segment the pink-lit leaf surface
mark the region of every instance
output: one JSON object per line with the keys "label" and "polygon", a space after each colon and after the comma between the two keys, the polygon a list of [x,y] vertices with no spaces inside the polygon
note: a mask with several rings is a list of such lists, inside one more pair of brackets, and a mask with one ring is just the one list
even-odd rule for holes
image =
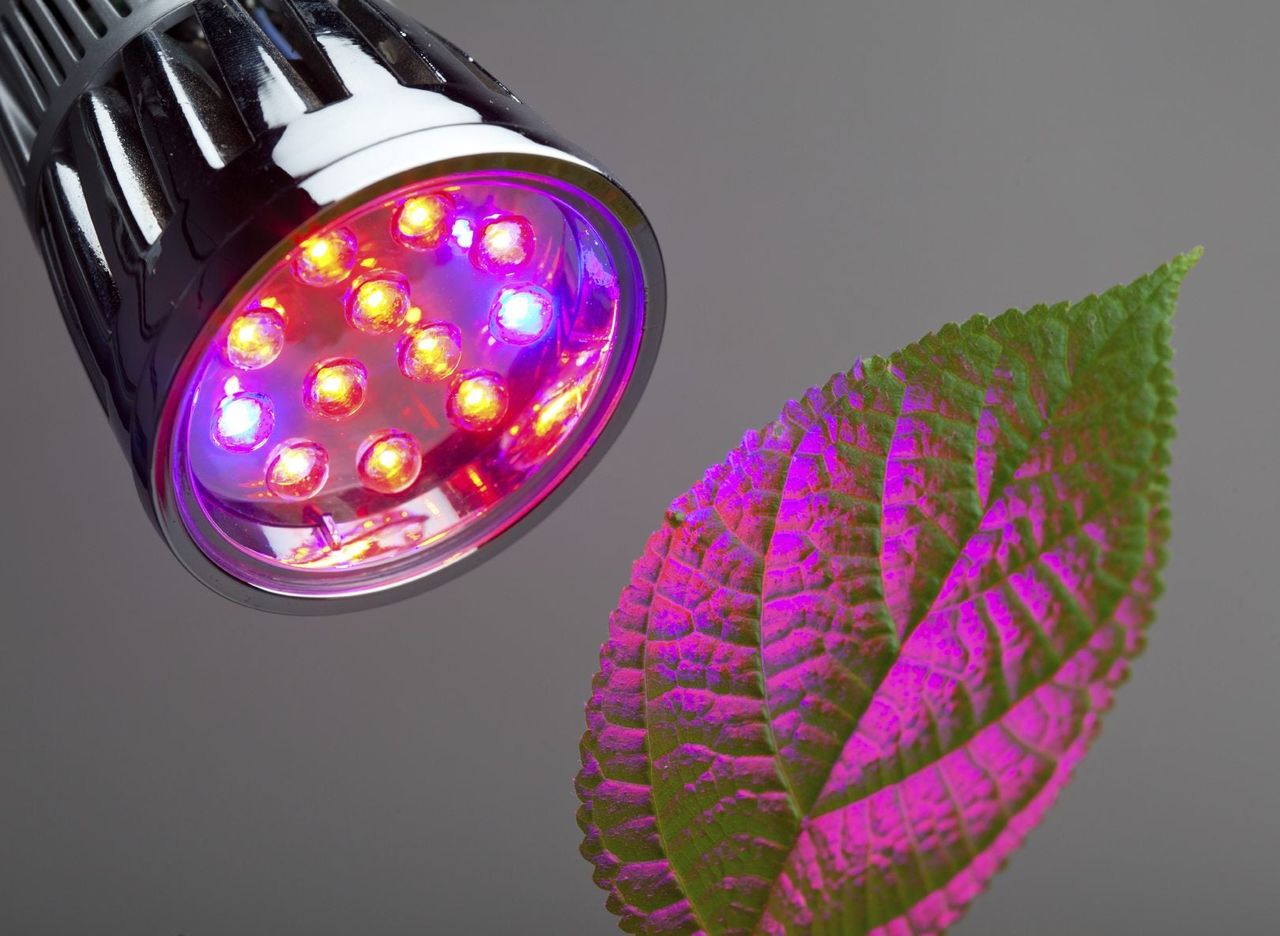
{"label": "pink-lit leaf surface", "polygon": [[1051,804],[1092,739],[1152,615],[1167,528],[1166,471],[1174,411],[1169,339],[1178,288],[1198,251],[1099,297],[950,326],[888,358],[864,361],[788,406],[775,422],[754,433],[673,505],[639,561],[613,615],[588,707],[578,786],[584,852],[624,931],[659,934],[934,934],[954,922]]}

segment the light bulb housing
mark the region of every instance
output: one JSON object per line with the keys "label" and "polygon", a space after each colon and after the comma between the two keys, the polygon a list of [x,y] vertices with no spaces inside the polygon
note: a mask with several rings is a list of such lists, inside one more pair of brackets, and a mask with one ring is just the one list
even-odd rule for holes
{"label": "light bulb housing", "polygon": [[[592,158],[560,137],[470,56],[382,0],[0,0],[0,131],[5,166],[39,246],[80,358],[134,471],[144,507],[176,555],[199,580],[235,601],[272,612],[323,613],[364,608],[441,583],[509,543],[555,506],[615,438],[648,379],[661,340],[666,279],[657,240],[639,205]],[[500,295],[521,297],[524,305],[494,305]],[[323,368],[333,358],[354,363],[343,371]]]}

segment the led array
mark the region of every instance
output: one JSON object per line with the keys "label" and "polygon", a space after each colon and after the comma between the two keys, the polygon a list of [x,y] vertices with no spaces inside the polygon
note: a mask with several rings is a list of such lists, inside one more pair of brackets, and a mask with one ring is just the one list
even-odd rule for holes
{"label": "led array", "polygon": [[[306,286],[325,289],[348,283],[341,306],[347,326],[369,336],[398,336],[393,348],[399,373],[420,383],[448,383],[444,410],[449,423],[463,431],[477,433],[496,429],[507,416],[511,396],[503,375],[487,369],[460,370],[464,355],[464,336],[457,325],[444,321],[423,321],[423,310],[413,305],[409,278],[395,269],[379,268],[372,259],[359,262],[360,245],[354,232],[337,227],[303,241],[289,263],[295,280]],[[479,272],[503,279],[528,266],[535,253],[535,232],[528,218],[509,213],[493,214],[476,223],[459,216],[457,201],[446,192],[410,196],[395,207],[390,218],[393,242],[410,251],[440,250],[452,240]],[[405,492],[417,481],[424,461],[420,445],[411,433],[389,426],[366,437],[355,452],[355,470],[364,488],[384,495]],[[555,303],[548,290],[529,284],[508,284],[497,288],[480,338],[519,347],[531,345],[553,330]],[[360,410],[370,390],[367,364],[348,356],[317,359],[305,373],[300,390],[305,412],[325,420],[346,420]],[[266,457],[262,485],[270,496],[289,502],[306,501],[321,492],[330,476],[330,451],[313,439],[296,437],[277,444]],[[232,319],[225,332],[224,357],[238,371],[255,371],[272,365],[286,348],[286,312],[273,299],[265,299]],[[229,453],[250,453],[265,446],[275,427],[275,406],[265,393],[244,391],[233,379],[215,410],[210,436],[217,446]]]}

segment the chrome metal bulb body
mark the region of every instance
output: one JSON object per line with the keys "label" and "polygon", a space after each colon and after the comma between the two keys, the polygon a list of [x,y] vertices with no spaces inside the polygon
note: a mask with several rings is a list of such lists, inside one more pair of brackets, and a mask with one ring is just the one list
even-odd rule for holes
{"label": "chrome metal bulb body", "polygon": [[[666,288],[658,246],[644,214],[603,168],[556,134],[484,69],[450,43],[379,0],[0,0],[0,129],[5,165],[48,268],[57,299],[88,375],[131,464],[147,511],[183,564],[210,587],[242,603],[270,610],[311,613],[360,607],[433,584],[471,564],[547,512],[615,436],[648,378],[662,330]],[[359,241],[339,283],[314,266],[339,256],[316,242],[350,231]],[[368,403],[340,380],[358,371],[338,366],[352,347],[367,356]],[[264,416],[251,396],[275,398],[271,424],[247,422]],[[410,455],[426,466],[396,492]],[[304,394],[331,396],[304,408]]]}

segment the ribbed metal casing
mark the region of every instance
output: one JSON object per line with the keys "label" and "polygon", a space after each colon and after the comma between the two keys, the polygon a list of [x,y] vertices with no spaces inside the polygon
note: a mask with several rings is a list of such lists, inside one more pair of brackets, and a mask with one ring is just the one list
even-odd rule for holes
{"label": "ribbed metal casing", "polygon": [[[282,240],[349,197],[426,173],[510,167],[548,173],[591,191],[619,218],[642,254],[649,319],[640,363],[617,421],[620,425],[647,378],[660,336],[664,296],[660,254],[643,214],[602,169],[551,130],[496,79],[456,46],[379,0],[0,0],[0,132],[5,166],[39,244],[66,321],[100,401],[131,462],[148,511],[179,554],[155,462],[167,398],[184,356],[220,304]],[[194,569],[208,583],[218,573]]]}

